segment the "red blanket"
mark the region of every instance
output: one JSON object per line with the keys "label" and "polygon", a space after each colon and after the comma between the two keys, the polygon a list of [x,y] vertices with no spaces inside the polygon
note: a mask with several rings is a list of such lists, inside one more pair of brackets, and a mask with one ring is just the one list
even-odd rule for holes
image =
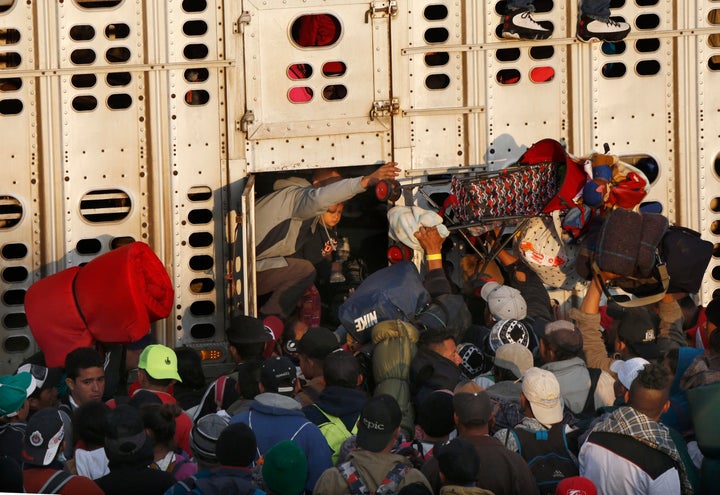
{"label": "red blanket", "polygon": [[82,267],[73,267],[40,280],[29,288],[25,300],[25,309],[31,331],[43,352],[48,366],[62,366],[68,352],[78,347],[91,345],[96,341],[125,343],[138,340],[148,332],[150,323],[169,316],[173,302],[173,287],[164,266],[147,244],[136,242],[101,255]]}

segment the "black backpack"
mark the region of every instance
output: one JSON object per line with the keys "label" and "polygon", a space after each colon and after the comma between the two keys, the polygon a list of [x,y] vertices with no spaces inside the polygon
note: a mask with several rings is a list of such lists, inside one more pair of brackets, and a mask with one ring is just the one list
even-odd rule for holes
{"label": "black backpack", "polygon": [[565,431],[565,424],[559,423],[552,426],[550,430],[540,430],[535,433],[522,428],[510,429],[509,432],[514,435],[519,449],[519,453],[529,465],[540,491],[541,495],[551,495],[555,493],[557,485],[564,478],[579,475],[578,467],[571,455]]}

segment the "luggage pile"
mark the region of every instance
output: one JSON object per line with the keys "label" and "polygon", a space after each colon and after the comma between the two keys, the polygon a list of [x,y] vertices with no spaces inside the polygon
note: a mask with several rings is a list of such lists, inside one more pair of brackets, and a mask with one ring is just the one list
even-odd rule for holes
{"label": "luggage pile", "polygon": [[[447,215],[456,223],[471,226],[492,222],[506,226],[515,224],[514,251],[551,287],[573,290],[579,282],[590,279],[601,271],[618,275],[611,285],[636,296],[635,306],[660,300],[666,292],[697,292],[712,254],[712,244],[700,238],[700,233],[678,226],[670,226],[658,203],[643,203],[650,189],[650,181],[639,165],[651,174],[656,173],[656,164],[650,159],[641,160],[636,166],[623,162],[615,155],[596,153],[585,159],[569,155],[560,143],[551,139],[544,139],[531,146],[514,165],[497,172],[452,177]],[[605,287],[608,297],[612,293]]]}

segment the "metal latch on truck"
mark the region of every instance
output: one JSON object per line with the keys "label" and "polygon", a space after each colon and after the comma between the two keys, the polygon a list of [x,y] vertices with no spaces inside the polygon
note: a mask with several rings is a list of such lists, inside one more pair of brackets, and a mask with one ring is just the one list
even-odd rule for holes
{"label": "metal latch on truck", "polygon": [[393,98],[390,100],[377,100],[373,102],[373,106],[370,112],[370,119],[373,120],[377,117],[393,116],[399,114],[399,109],[400,107],[398,98]]}
{"label": "metal latch on truck", "polygon": [[393,16],[397,15],[398,11],[398,6],[396,0],[391,0],[389,1],[385,1],[371,2],[370,7],[365,14],[365,24],[369,23],[370,19],[372,18],[388,16]]}

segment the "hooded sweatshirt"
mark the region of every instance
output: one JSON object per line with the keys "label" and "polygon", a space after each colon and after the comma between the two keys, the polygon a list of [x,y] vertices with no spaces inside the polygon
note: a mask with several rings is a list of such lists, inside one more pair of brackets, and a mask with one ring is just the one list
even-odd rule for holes
{"label": "hooded sweatshirt", "polygon": [[315,403],[317,407],[314,405],[306,406],[302,410],[307,419],[311,421],[318,426],[327,422],[326,418],[318,409],[318,407],[328,414],[340,418],[343,422],[348,430],[351,431],[357,421],[361,410],[367,399],[367,395],[361,390],[337,386],[329,386],[324,389]]}
{"label": "hooded sweatshirt", "polygon": [[292,398],[276,393],[264,393],[257,396],[250,406],[250,411],[240,413],[231,419],[230,424],[243,423],[247,425],[255,432],[257,444],[258,454],[263,455],[275,445],[285,440],[293,440],[301,449],[307,457],[308,465],[308,477],[305,490],[311,491],[323,471],[331,467],[331,450],[318,427],[305,417],[298,402]]}

